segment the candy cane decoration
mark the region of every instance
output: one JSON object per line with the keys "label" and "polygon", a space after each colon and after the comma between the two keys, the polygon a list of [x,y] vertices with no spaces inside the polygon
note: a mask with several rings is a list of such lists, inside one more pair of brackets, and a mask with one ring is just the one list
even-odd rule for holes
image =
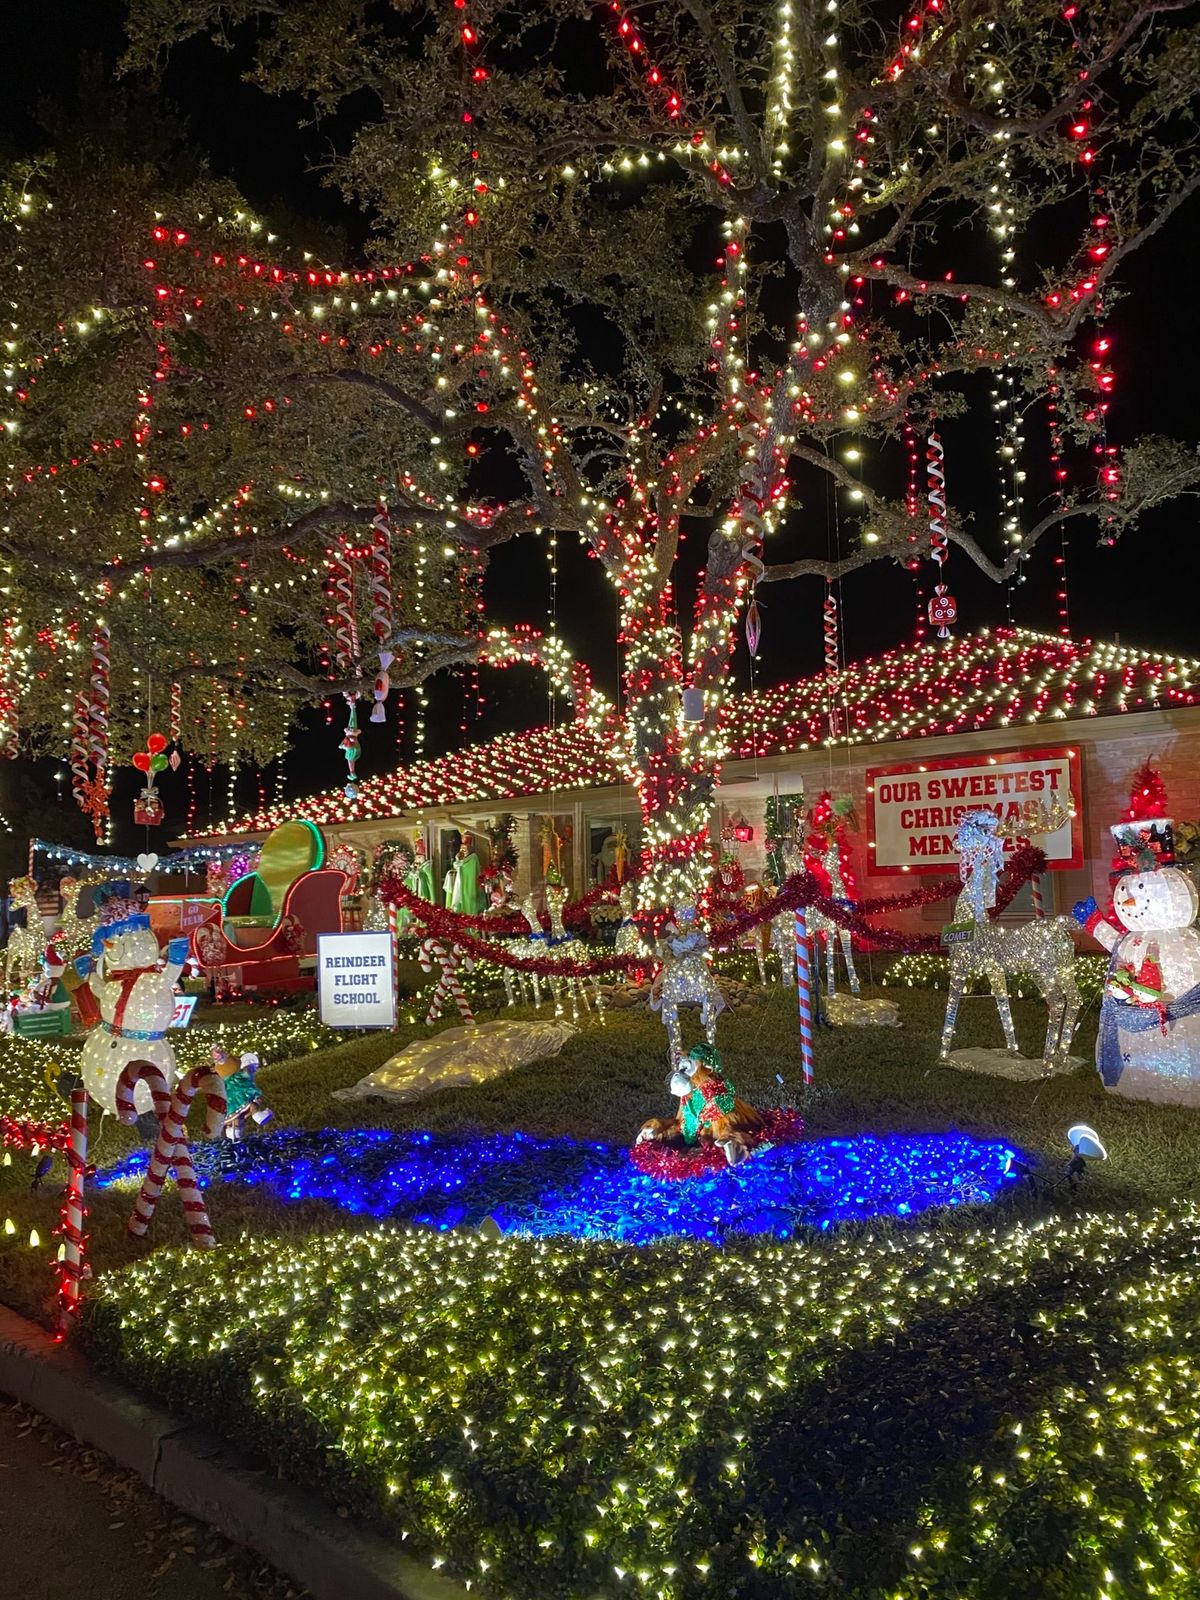
{"label": "candy cane decoration", "polygon": [[813,1065],[813,1037],[811,987],[811,966],[805,914],[802,909],[797,909],[795,915],[795,955],[800,1031],[802,1073],[805,1085],[811,1084],[814,1076]]}
{"label": "candy cane decoration", "polygon": [[931,430],[928,436],[926,451],[927,473],[927,498],[930,515],[929,519],[931,559],[943,569],[948,553],[945,518],[946,511],[945,490],[944,447],[936,430]]}
{"label": "candy cane decoration", "polygon": [[474,963],[458,945],[451,945],[449,953],[438,939],[428,935],[420,946],[419,959],[422,970],[429,975],[437,964],[440,968],[440,975],[432,996],[426,1022],[431,1025],[442,1016],[446,999],[452,999],[465,1023],[471,1024],[475,1020],[458,978],[457,970],[460,964],[469,971]]}
{"label": "candy cane decoration", "polygon": [[1034,916],[1039,919],[1045,917],[1042,878],[1040,874],[1034,874],[1030,881]]}
{"label": "candy cane decoration", "polygon": [[122,1122],[135,1123],[134,1089],[139,1080],[147,1083],[161,1127],[145,1179],[126,1229],[132,1238],[146,1235],[170,1169],[174,1167],[178,1189],[195,1247],[212,1248],[216,1242],[194,1170],[185,1123],[194,1096],[203,1086],[206,1103],[204,1136],[214,1138],[223,1128],[226,1111],[226,1095],[222,1079],[205,1065],[191,1070],[176,1086],[173,1095],[169,1092],[165,1077],[156,1065],[146,1062],[130,1062],[119,1078],[115,1095],[117,1114]]}
{"label": "candy cane decoration", "polygon": [[79,1086],[71,1090],[70,1142],[67,1149],[68,1182],[63,1201],[61,1231],[64,1241],[64,1255],[59,1267],[59,1335],[65,1336],[79,1311],[87,1238],[83,1231],[85,1212],[83,1201],[86,1169],[88,1134],[87,1110],[88,1098],[86,1088]]}
{"label": "candy cane decoration", "polygon": [[391,532],[385,517],[381,514],[374,522],[377,538],[371,553],[369,565],[369,589],[372,605],[372,624],[379,656],[379,667],[374,686],[374,704],[369,719],[376,724],[386,719],[385,704],[390,688],[389,669],[395,658],[387,646],[393,633],[393,611],[391,585]]}
{"label": "candy cane decoration", "polygon": [[336,648],[335,658],[339,671],[347,675],[354,670],[358,655],[358,641],[353,609],[353,569],[344,547],[340,543],[329,548],[330,588],[334,603]]}

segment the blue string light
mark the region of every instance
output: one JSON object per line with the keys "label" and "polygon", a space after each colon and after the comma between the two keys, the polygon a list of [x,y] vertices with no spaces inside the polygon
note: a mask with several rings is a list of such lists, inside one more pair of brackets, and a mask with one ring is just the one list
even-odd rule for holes
{"label": "blue string light", "polygon": [[[1001,1141],[981,1141],[957,1132],[927,1135],[865,1135],[800,1142],[767,1149],[736,1167],[679,1182],[652,1178],[635,1168],[623,1147],[513,1134],[467,1137],[357,1129],[285,1131],[246,1142],[194,1145],[193,1155],[201,1187],[220,1181],[267,1187],[283,1202],[319,1199],[352,1214],[397,1218],[442,1229],[478,1225],[490,1215],[505,1232],[615,1239],[637,1244],[679,1235],[718,1241],[730,1233],[789,1236],[802,1227],[826,1228],[883,1215],[908,1216],[932,1206],[988,1203],[1017,1178],[1011,1166],[1021,1153]],[[96,1178],[98,1188],[142,1177],[149,1153],[141,1150]]]}

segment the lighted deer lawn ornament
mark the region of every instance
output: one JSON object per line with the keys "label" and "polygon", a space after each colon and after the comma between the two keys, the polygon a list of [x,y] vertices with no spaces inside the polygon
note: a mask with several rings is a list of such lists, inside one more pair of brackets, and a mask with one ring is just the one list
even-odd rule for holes
{"label": "lighted deer lawn ornament", "polygon": [[7,944],[3,953],[5,988],[11,991],[21,990],[40,972],[46,939],[36,898],[36,885],[28,876],[15,879],[10,884],[11,914],[24,909],[26,916],[25,926],[11,925]]}
{"label": "lighted deer lawn ornament", "polygon": [[[770,944],[780,963],[782,984],[794,988],[796,981],[796,913],[789,909],[772,918],[770,925]],[[807,813],[801,808],[793,815],[791,836],[780,841],[779,850],[785,882],[804,869],[804,853],[808,830]],[[809,912],[809,932],[813,928]]]}
{"label": "lighted deer lawn ornament", "polygon": [[[531,893],[521,903],[520,912],[530,929],[527,935],[507,938],[503,943],[509,953],[522,959],[540,959],[546,955],[544,936],[539,936],[540,930],[535,896]],[[541,986],[541,976],[536,972],[513,970],[518,981],[520,994],[523,1002],[528,1002],[528,994],[532,991],[532,1003],[537,1007],[542,1003]]]}
{"label": "lighted deer lawn ornament", "polygon": [[[847,798],[829,803],[829,813],[824,823],[814,825],[810,838],[816,848],[814,852],[828,878],[832,899],[849,902],[841,864],[841,849],[838,836],[841,825],[854,826],[852,802]],[[832,997],[836,992],[836,951],[839,943],[846,972],[850,993],[856,997],[860,995],[860,984],[854,961],[851,932],[813,908],[807,912],[807,930],[814,940],[819,936],[824,937],[826,956],[827,994]]]}
{"label": "lighted deer lawn ornament", "polygon": [[698,924],[695,907],[680,907],[665,925],[659,939],[659,954],[663,964],[651,988],[650,1009],[660,1013],[668,1034],[670,1061],[673,1069],[683,1056],[678,1008],[683,1005],[697,1005],[708,1044],[715,1045],[717,1018],[727,1003],[713,975],[708,958],[709,942]]}
{"label": "lighted deer lawn ornament", "polygon": [[[550,943],[555,959],[584,963],[590,961],[591,953],[582,941],[567,934],[563,920],[563,911],[566,894],[563,885],[547,882],[546,899],[551,922]],[[579,1021],[579,1005],[581,1000],[585,1014],[594,1002],[589,999],[586,984],[591,982],[596,1015],[603,1021],[603,997],[597,977],[593,975],[587,978],[571,974],[550,979],[555,998],[556,1015],[561,1013],[560,995],[564,988],[570,1002],[573,1022]]]}
{"label": "lighted deer lawn ornament", "polygon": [[1015,928],[1000,927],[987,914],[995,906],[1004,839],[1051,834],[1064,825],[1071,813],[1057,801],[1048,811],[1040,805],[1030,807],[1022,819],[1004,824],[990,811],[971,812],[961,820],[957,838],[963,887],[955,906],[954,926],[962,931],[963,939],[950,945],[949,993],[942,1034],[940,1059],[948,1060],[961,997],[976,976],[986,976],[996,1002],[1009,1052],[1019,1054],[1005,974],[1023,970],[1034,979],[1047,1005],[1047,1027],[1042,1060],[1043,1073],[1050,1073],[1068,1054],[1080,1005],[1074,972],[1075,949],[1069,918],[1038,918]]}

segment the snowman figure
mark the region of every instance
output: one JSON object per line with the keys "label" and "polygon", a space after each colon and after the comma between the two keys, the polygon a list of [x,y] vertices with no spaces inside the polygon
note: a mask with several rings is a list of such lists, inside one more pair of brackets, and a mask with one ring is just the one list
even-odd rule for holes
{"label": "snowman figure", "polygon": [[1074,907],[1076,918],[1112,955],[1103,997],[1096,1055],[1098,1069],[1106,1087],[1126,1097],[1200,1106],[1200,934],[1194,925],[1200,901],[1189,875],[1172,865],[1171,824],[1166,818],[1114,828],[1119,859],[1147,869],[1123,873],[1112,892],[1112,908],[1120,927],[1103,916],[1092,899]]}
{"label": "snowman figure", "polygon": [[[76,961],[76,970],[89,977],[89,985],[99,1004],[102,1019],[90,1033],[82,1052],[81,1069],[89,1097],[105,1111],[116,1113],[115,1092],[120,1075],[131,1061],[147,1061],[159,1067],[170,1087],[179,1075],[168,1032],[175,1005],[174,987],[187,956],[187,938],[171,940],[165,965],[161,964],[157,938],[146,915],[135,913],[96,931],[92,955]],[[139,1112],[152,1110],[152,1101],[145,1083],[136,1085],[135,1104]]]}

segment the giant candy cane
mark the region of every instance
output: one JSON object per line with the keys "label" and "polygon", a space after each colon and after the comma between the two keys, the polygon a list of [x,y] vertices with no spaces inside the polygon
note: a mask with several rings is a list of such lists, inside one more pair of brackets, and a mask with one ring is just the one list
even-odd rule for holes
{"label": "giant candy cane", "polygon": [[429,936],[422,941],[419,952],[420,966],[425,973],[432,973],[436,964],[440,969],[440,975],[431,999],[426,1021],[430,1025],[442,1016],[445,1002],[450,999],[456,1005],[463,1020],[469,1024],[474,1022],[474,1017],[457,976],[457,969],[460,964],[470,971],[474,963],[459,945],[451,945],[449,950],[436,938]]}
{"label": "giant candy cane", "polygon": [[132,1237],[142,1237],[147,1232],[168,1175],[172,1166],[192,1239],[197,1248],[212,1248],[216,1242],[193,1167],[186,1126],[187,1116],[196,1093],[203,1087],[205,1094],[205,1137],[215,1137],[224,1125],[227,1101],[223,1081],[209,1066],[192,1069],[176,1086],[172,1096],[162,1071],[151,1062],[129,1062],[118,1081],[115,1098],[119,1120],[129,1123],[137,1121],[134,1093],[137,1082],[144,1081],[150,1091],[160,1126],[158,1138],[127,1229]]}

